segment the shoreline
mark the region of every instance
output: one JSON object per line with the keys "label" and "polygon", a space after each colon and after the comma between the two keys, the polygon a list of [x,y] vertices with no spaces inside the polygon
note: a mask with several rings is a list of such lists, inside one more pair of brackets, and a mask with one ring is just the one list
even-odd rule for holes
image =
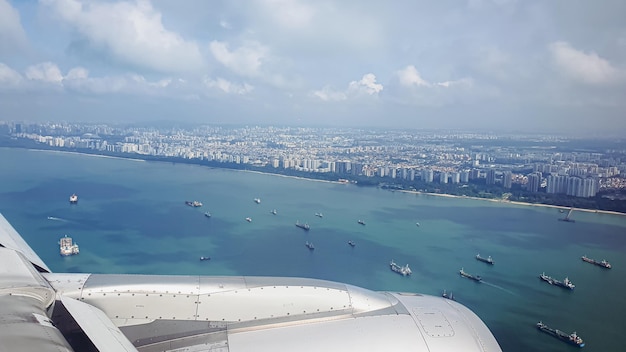
{"label": "shoreline", "polygon": [[298,176],[287,175],[272,173],[253,170],[245,170],[231,169],[229,170],[247,172],[265,175],[277,176],[281,177],[290,178],[309,181],[321,182],[335,184],[344,184],[344,183],[337,181],[325,180],[310,178]]}
{"label": "shoreline", "polygon": [[123,160],[127,160],[141,162],[146,162],[147,160],[139,158],[135,158],[123,157],[104,155],[100,154],[84,153],[72,151],[67,151],[47,149],[35,149],[29,148],[28,151],[44,152],[61,153],[77,155],[91,156],[95,157],[115,159]]}
{"label": "shoreline", "polygon": [[540,207],[553,208],[561,210],[567,210],[572,209],[576,211],[591,213],[626,216],[626,213],[616,212],[617,211],[600,210],[580,208],[576,208],[556,205],[545,204],[539,203],[531,203],[505,200],[501,199],[493,199],[476,197],[451,195],[452,194],[433,193],[416,191],[398,190],[397,191],[406,193],[442,197],[464,199],[477,200],[488,201],[498,203]]}
{"label": "shoreline", "polygon": [[[619,212],[615,211],[568,207],[564,206],[536,203],[532,203],[499,199],[494,199],[466,196],[460,196],[448,194],[416,191],[404,190],[395,190],[400,192],[412,194],[419,194],[431,196],[454,198],[475,200],[488,201],[498,203],[519,205],[526,206],[553,208],[561,210],[567,210],[572,209],[576,211],[611,215],[626,216],[626,213]],[[82,155],[106,158],[135,161],[137,162],[156,161],[154,160],[148,160],[140,158],[136,158],[87,153],[71,151],[40,149],[27,148],[27,150],[32,151],[63,153],[78,155]],[[343,182],[296,176],[253,170],[223,168],[219,168],[226,170],[239,171],[290,178],[302,180],[328,183],[335,184],[344,184]],[[189,164],[191,165],[204,166],[197,164]]]}

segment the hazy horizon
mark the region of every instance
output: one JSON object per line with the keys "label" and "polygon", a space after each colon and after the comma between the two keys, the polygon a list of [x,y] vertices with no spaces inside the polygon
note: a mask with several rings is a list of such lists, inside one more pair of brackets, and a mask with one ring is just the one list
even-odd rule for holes
{"label": "hazy horizon", "polygon": [[583,135],[626,135],[626,21],[626,1],[608,0],[599,5],[584,1],[450,0],[385,2],[272,0],[236,1],[97,0],[91,1],[64,0],[0,1],[0,120],[101,122],[150,124],[162,121],[197,124],[274,125],[291,126],[483,131]]}

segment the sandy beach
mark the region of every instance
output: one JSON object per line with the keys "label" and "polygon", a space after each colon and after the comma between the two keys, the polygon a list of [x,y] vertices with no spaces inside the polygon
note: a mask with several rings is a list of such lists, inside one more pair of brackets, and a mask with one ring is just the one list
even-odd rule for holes
{"label": "sandy beach", "polygon": [[527,206],[541,207],[552,208],[563,210],[567,210],[572,209],[576,211],[586,212],[591,213],[596,213],[616,215],[626,216],[626,214],[620,212],[600,210],[580,208],[573,208],[561,206],[544,204],[538,203],[531,203],[505,200],[501,199],[492,199],[476,197],[451,195],[449,194],[432,193],[416,191],[398,190],[402,192],[414,194],[421,194],[425,195],[442,197],[467,199],[487,201],[499,203],[512,204]]}

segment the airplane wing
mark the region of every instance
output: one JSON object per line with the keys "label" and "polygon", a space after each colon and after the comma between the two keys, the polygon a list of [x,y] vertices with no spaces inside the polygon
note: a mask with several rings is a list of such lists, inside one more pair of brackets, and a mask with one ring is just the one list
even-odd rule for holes
{"label": "airplane wing", "polygon": [[[497,342],[485,324],[471,311],[459,303],[439,297],[411,293],[377,292],[342,283],[314,279],[294,278],[230,276],[184,276],[42,273],[35,270],[32,257],[27,259],[20,248],[0,248],[0,277],[0,299],[15,299],[14,292],[22,292],[24,297],[33,296],[25,287],[37,293],[37,306],[21,307],[28,314],[38,314],[54,333],[37,341],[42,344],[70,346],[78,351],[213,351],[236,352],[261,351],[313,351],[378,350],[443,352],[448,351],[501,351]],[[13,236],[18,233],[0,216],[0,244],[4,245],[7,227]],[[30,341],[20,336],[9,338],[14,347],[22,341],[27,347],[9,350],[47,350],[28,346]],[[0,351],[4,345],[4,315],[13,313],[0,309]],[[44,324],[32,318],[30,324],[40,329]]]}

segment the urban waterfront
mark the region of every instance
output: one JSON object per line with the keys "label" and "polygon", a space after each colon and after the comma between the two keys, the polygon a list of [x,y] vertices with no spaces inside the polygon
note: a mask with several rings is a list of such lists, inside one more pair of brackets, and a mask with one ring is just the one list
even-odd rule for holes
{"label": "urban waterfront", "polygon": [[[443,289],[453,292],[457,300],[477,313],[493,332],[504,351],[566,351],[574,348],[535,330],[537,320],[567,332],[576,330],[585,341],[587,351],[626,351],[626,342],[622,337],[626,304],[622,299],[626,284],[626,216],[574,211],[575,224],[555,220],[564,215],[554,208],[519,205],[476,200],[405,193],[357,186],[179,164],[137,161],[57,152],[0,148],[0,211],[53,271],[198,275],[242,275],[310,277],[344,282],[376,290],[403,291],[439,295]],[[61,258],[57,241],[67,233],[80,245],[80,255]],[[558,280],[568,276],[577,286],[572,292],[539,281],[542,271]],[[391,259],[402,265],[409,264],[414,274],[405,278],[388,270]],[[614,269],[607,270],[580,261],[582,255],[610,261]],[[483,284],[459,277],[459,269],[484,277]],[[473,259],[477,253],[495,258],[493,267]],[[184,200],[199,200],[204,205],[196,209],[185,205]],[[308,232],[293,226],[297,220],[311,225]],[[79,203],[73,206],[67,200],[72,193],[78,193]],[[306,240],[315,243],[315,251],[309,251],[304,245]],[[199,256],[211,256],[211,261],[199,261]],[[353,248],[347,244],[350,239],[357,243]],[[205,211],[211,211],[211,219],[204,216]]]}

